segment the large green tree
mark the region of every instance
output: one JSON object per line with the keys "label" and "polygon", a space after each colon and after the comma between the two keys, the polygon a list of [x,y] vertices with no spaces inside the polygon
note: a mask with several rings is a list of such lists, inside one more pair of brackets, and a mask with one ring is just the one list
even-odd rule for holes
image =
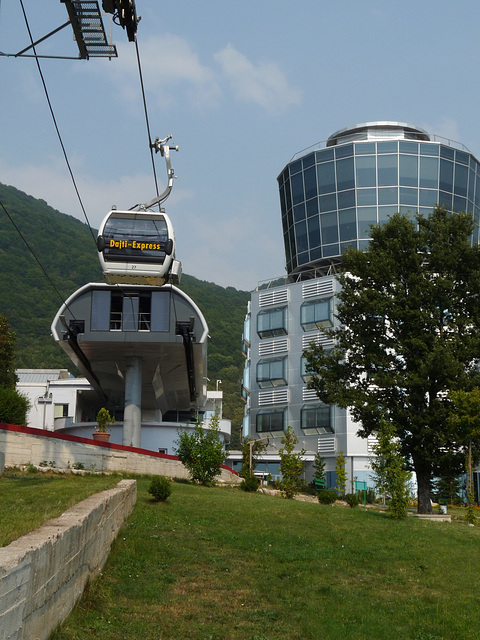
{"label": "large green tree", "polygon": [[4,315],[0,315],[0,388],[15,389],[17,378],[15,371],[15,347],[16,337],[15,333],[10,330],[10,326],[8,320]]}
{"label": "large green tree", "polygon": [[361,424],[359,434],[365,437],[378,431],[384,421],[392,424],[394,436],[399,439],[401,453],[412,465],[417,477],[419,513],[431,512],[430,492],[432,477],[444,471],[463,468],[463,455],[459,447],[461,436],[448,420],[449,406],[448,392],[453,389],[470,389],[480,383],[477,362],[480,356],[480,249],[470,244],[475,222],[470,215],[462,213],[448,214],[443,208],[436,208],[429,217],[418,215],[413,219],[397,213],[384,225],[372,227],[369,248],[364,251],[349,249],[344,255],[339,281],[341,285],[336,312],[338,325],[330,331],[337,344],[329,354],[314,346],[306,353],[310,370],[314,374],[308,386],[314,388],[322,401],[349,408],[354,419]]}

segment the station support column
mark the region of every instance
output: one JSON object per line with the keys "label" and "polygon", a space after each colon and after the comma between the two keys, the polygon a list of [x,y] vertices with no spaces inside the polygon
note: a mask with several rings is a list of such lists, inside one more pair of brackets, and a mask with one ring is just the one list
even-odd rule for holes
{"label": "station support column", "polygon": [[142,359],[139,357],[128,357],[126,364],[125,387],[125,401],[124,416],[123,437],[122,444],[128,446],[141,447],[141,414],[142,368]]}

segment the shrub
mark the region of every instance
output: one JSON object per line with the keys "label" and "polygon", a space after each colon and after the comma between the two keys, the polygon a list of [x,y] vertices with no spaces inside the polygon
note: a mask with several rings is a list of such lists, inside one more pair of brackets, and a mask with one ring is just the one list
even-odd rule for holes
{"label": "shrub", "polygon": [[255,475],[252,474],[243,479],[240,485],[240,489],[247,492],[254,492],[258,490],[259,484],[258,480]]}
{"label": "shrub", "polygon": [[178,432],[178,438],[175,442],[175,451],[180,460],[188,470],[192,479],[200,484],[208,486],[213,484],[216,476],[220,474],[221,470],[221,466],[225,460],[225,453],[223,449],[223,443],[220,437],[219,422],[219,418],[216,414],[210,421],[209,428],[203,428],[199,419],[192,431],[187,429]]}
{"label": "shrub", "polygon": [[148,492],[153,495],[154,499],[157,501],[163,502],[167,500],[171,493],[171,484],[169,480],[164,476],[157,476],[152,479]]}
{"label": "shrub", "polygon": [[26,425],[26,417],[30,404],[28,399],[14,389],[8,388],[0,388],[0,422],[16,425]]}
{"label": "shrub", "polygon": [[329,489],[325,489],[320,491],[319,490],[318,496],[317,496],[320,503],[329,505],[334,503],[337,499],[337,495],[336,491]]}
{"label": "shrub", "polygon": [[349,493],[351,494],[346,494],[344,499],[351,508],[358,506],[359,502],[358,497],[356,493]]}

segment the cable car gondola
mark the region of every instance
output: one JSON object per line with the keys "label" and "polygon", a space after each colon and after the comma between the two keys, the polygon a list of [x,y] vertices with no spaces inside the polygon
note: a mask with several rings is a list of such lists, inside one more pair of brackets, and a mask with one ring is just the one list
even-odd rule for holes
{"label": "cable car gondola", "polygon": [[161,286],[168,281],[173,284],[179,284],[181,273],[181,263],[175,259],[175,241],[173,227],[169,218],[161,208],[158,214],[150,210],[151,206],[159,205],[167,199],[173,187],[174,172],[170,160],[170,150],[178,151],[178,146],[168,146],[168,141],[173,137],[169,135],[163,139],[156,138],[149,146],[165,158],[168,182],[164,192],[143,205],[137,205],[129,210],[118,210],[113,207],[100,226],[97,242],[100,261],[104,275],[110,284],[132,284]]}
{"label": "cable car gondola", "polygon": [[123,211],[112,209],[105,218],[100,226],[97,244],[101,266],[104,274],[110,284],[140,284],[160,286],[167,282],[178,282],[180,275],[180,264],[175,258],[175,243],[173,227],[169,218],[164,212],[142,211]]}

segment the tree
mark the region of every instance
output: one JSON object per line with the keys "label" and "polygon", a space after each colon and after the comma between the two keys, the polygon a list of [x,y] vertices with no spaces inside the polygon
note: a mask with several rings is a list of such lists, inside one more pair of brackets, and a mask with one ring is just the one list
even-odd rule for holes
{"label": "tree", "polygon": [[280,442],[284,445],[279,451],[280,459],[280,463],[279,467],[282,474],[282,479],[280,485],[281,491],[285,497],[291,499],[298,493],[298,483],[300,475],[303,470],[303,465],[302,456],[306,453],[304,448],[299,452],[294,453],[295,446],[299,441],[292,428],[288,426]]}
{"label": "tree", "polygon": [[399,444],[395,437],[394,430],[391,424],[382,424],[377,434],[377,443],[372,447],[375,455],[371,462],[372,468],[378,480],[376,488],[384,493],[388,493],[390,497],[388,511],[393,518],[400,519],[407,516],[407,511],[410,500],[410,486],[411,474],[408,470],[406,463],[400,452]]}
{"label": "tree", "polygon": [[336,485],[335,489],[340,496],[346,494],[346,488],[347,476],[345,467],[346,461],[342,451],[339,451],[339,453],[336,457],[336,466],[335,470],[336,474]]}
{"label": "tree", "polygon": [[10,326],[6,317],[0,314],[0,421],[9,424],[22,425],[26,425],[26,418],[30,405],[30,401],[22,394],[16,391],[15,387],[18,380],[15,371],[15,351],[16,337],[15,333],[10,330]]}
{"label": "tree", "polygon": [[203,428],[202,423],[198,420],[193,430],[183,430],[178,432],[178,438],[175,442],[175,451],[181,461],[188,470],[193,480],[203,485],[211,485],[214,481],[215,477],[220,474],[221,466],[225,460],[225,454],[222,441],[219,434],[219,418],[216,414],[210,421],[209,428]]}
{"label": "tree", "polygon": [[314,472],[314,481],[318,481],[318,485],[326,488],[325,460],[318,451],[314,460],[313,466]]}
{"label": "tree", "polygon": [[454,427],[459,434],[459,439],[461,442],[466,460],[466,469],[468,478],[467,489],[468,511],[467,517],[472,523],[474,520],[474,513],[473,466],[478,461],[480,454],[480,387],[475,387],[471,391],[459,390],[451,390],[448,397],[451,401],[451,413],[449,417],[450,424]]}
{"label": "tree", "polygon": [[26,417],[30,406],[30,402],[27,397],[13,389],[0,387],[0,422],[8,424],[19,425],[26,426]]}
{"label": "tree", "polygon": [[339,279],[341,286],[336,313],[339,326],[327,331],[337,342],[330,354],[313,344],[306,354],[309,370],[313,375],[309,383],[322,401],[350,409],[353,418],[362,425],[358,434],[364,437],[378,432],[383,421],[391,424],[402,455],[415,469],[418,489],[418,512],[431,512],[431,478],[445,468],[460,469],[463,461],[457,430],[448,422],[449,408],[448,391],[459,389],[471,389],[480,382],[476,361],[480,353],[480,297],[477,290],[480,277],[480,252],[478,246],[471,246],[470,237],[475,225],[472,216],[462,213],[448,214],[443,208],[436,208],[430,216],[416,215],[413,221],[407,215],[395,214],[385,225],[372,227],[369,248],[363,252],[352,248],[345,252]]}
{"label": "tree", "polygon": [[10,326],[6,317],[0,314],[0,388],[15,389],[15,386],[18,379],[15,373],[15,349],[16,337],[15,333],[10,330]]}

